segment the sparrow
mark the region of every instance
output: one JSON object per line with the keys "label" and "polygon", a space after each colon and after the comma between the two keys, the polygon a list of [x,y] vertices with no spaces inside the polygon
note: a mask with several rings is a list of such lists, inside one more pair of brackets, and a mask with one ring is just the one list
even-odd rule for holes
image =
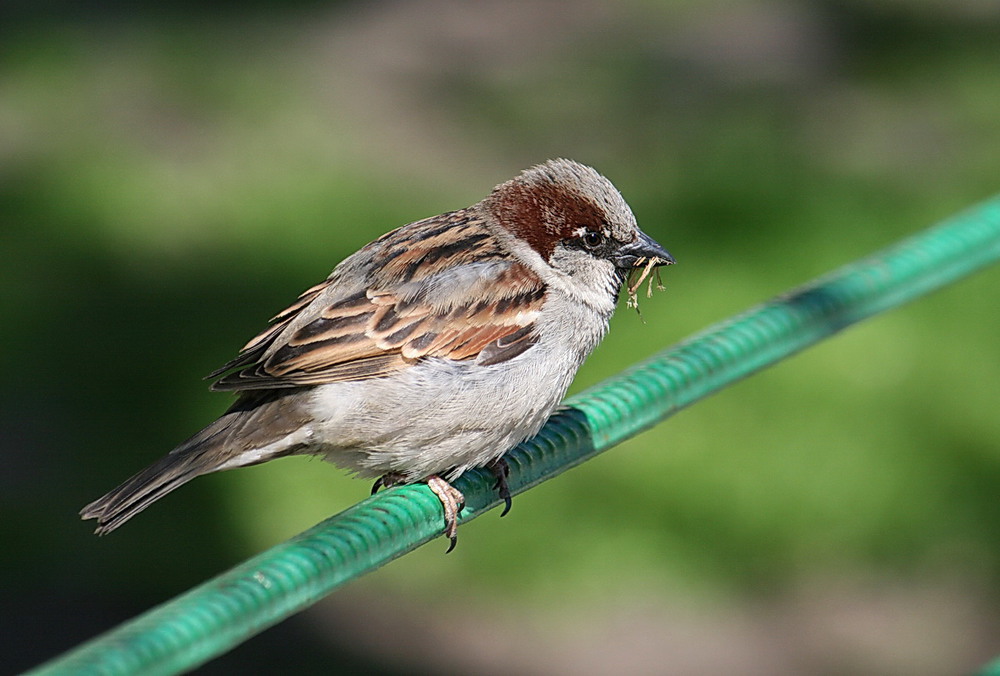
{"label": "sparrow", "polygon": [[528,169],[494,188],[488,197],[472,206],[410,223],[381,236],[341,262],[324,281],[305,291],[230,361],[209,375],[212,390],[236,392],[238,398],[224,414],[159,460],[81,510],[82,519],[97,519],[97,535],[112,531],[156,501],[197,476],[299,454],[317,455],[361,477],[377,478],[374,488],[424,481],[442,502],[446,534],[454,548],[463,495],[449,483],[472,467],[491,467],[508,511],[510,504],[503,453],[537,433],[564,396],[579,366],[604,337],[623,285],[631,273],[675,262],[669,252],[639,229],[631,209],[609,180],[590,167],[565,159],[554,159]]}

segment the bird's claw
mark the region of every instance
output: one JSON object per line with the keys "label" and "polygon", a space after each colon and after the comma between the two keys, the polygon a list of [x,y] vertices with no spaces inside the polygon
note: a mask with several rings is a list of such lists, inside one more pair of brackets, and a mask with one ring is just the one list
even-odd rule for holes
{"label": "bird's claw", "polygon": [[405,477],[403,474],[395,472],[390,472],[378,478],[374,483],[371,490],[372,495],[376,494],[380,488],[390,488],[394,486],[405,482]]}
{"label": "bird's claw", "polygon": [[458,515],[464,506],[465,500],[464,495],[445,480],[437,475],[431,475],[424,481],[441,502],[444,511],[445,523],[444,535],[450,540],[450,545],[446,553],[450,553],[455,548],[457,541]]}
{"label": "bird's claw", "polygon": [[500,457],[488,465],[488,467],[495,477],[494,489],[496,490],[500,498],[504,501],[505,505],[500,515],[502,517],[506,515],[510,510],[512,505],[512,499],[507,480],[510,473],[510,466],[504,458]]}

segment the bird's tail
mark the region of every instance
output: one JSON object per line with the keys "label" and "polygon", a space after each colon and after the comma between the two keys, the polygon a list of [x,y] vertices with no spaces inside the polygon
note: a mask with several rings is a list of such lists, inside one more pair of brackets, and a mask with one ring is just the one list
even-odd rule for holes
{"label": "bird's tail", "polygon": [[248,410],[253,410],[252,403],[245,400],[239,400],[221,417],[197,433],[165,456],[141,471],[104,496],[84,507],[79,514],[84,519],[96,519],[98,523],[95,534],[103,535],[115,529],[156,501],[196,477],[222,469],[227,457],[225,451],[227,447],[232,445],[233,436],[241,431],[248,417]]}
{"label": "bird's tail", "polygon": [[304,427],[309,419],[308,412],[300,408],[296,390],[288,390],[241,396],[225,414],[159,460],[104,496],[84,507],[80,512],[82,519],[97,519],[96,534],[103,535],[117,528],[154,502],[197,476],[225,469],[253,464],[300,451],[304,444],[292,432]]}
{"label": "bird's tail", "polygon": [[98,524],[94,532],[98,535],[103,535],[117,528],[157,500],[199,475],[213,470],[197,461],[199,454],[191,452],[186,447],[181,447],[141,471],[107,494],[84,507],[79,514],[84,519],[96,519]]}

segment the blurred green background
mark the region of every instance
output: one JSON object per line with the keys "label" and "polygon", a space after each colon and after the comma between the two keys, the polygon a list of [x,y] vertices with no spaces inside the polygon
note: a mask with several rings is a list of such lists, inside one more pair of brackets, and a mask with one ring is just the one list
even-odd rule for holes
{"label": "blurred green background", "polygon": [[[681,263],[663,272],[667,290],[642,303],[643,321],[621,307],[609,337],[579,373],[574,392],[714,322],[914,232],[1000,190],[1000,4],[965,0],[499,2],[420,0],[412,2],[149,4],[6,3],[0,13],[0,281],[2,285],[0,548],[0,648],[5,669],[20,671],[73,646],[365,497],[370,485],[304,457],[198,479],[107,538],[95,539],[76,512],[219,414],[231,400],[200,380],[347,254],[396,225],[473,202],[524,167],[560,155],[592,164],[616,182],[641,222]],[[1000,652],[1000,270],[992,270],[867,323],[709,399],[588,464],[519,497],[503,522],[492,512],[462,528],[461,546],[445,558],[443,540],[405,557],[204,667],[198,673],[603,673],[932,674],[965,672]]]}

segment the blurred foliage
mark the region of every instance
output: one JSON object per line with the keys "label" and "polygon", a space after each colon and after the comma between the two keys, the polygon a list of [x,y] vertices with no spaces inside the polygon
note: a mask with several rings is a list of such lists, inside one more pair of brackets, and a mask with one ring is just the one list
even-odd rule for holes
{"label": "blurred foliage", "polygon": [[[0,263],[4,390],[0,400],[3,567],[19,579],[2,634],[35,638],[18,646],[13,666],[28,666],[363,498],[369,485],[303,457],[197,480],[100,542],[75,512],[220,413],[228,399],[207,393],[199,378],[228,359],[266,320],[350,252],[395,225],[470,203],[525,166],[558,155],[593,164],[621,188],[645,230],[665,244],[681,263],[663,274],[668,291],[642,303],[642,319],[621,307],[608,338],[580,372],[577,391],[711,323],[915,231],[997,191],[1000,169],[999,13],[972,2],[636,2],[612,4],[536,3],[508,13],[499,4],[365,3],[222,6],[207,14],[189,3],[168,12],[106,5],[100,12],[51,4],[49,13],[14,5],[0,34]],[[537,607],[556,601],[572,606],[635,591],[764,596],[818,575],[959,576],[991,596],[1000,592],[1000,445],[997,270],[993,270],[842,335],[722,393],[595,460],[516,499],[503,523],[491,513],[462,529],[462,547],[442,560],[443,545],[424,548],[361,582],[362,588],[426,599],[456,593]],[[49,634],[50,613],[84,616]]]}

